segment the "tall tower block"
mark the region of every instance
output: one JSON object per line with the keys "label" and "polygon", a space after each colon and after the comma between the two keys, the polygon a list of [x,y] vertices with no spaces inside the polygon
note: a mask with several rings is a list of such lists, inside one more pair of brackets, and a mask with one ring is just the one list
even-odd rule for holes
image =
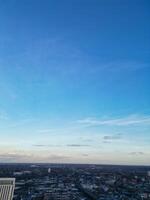
{"label": "tall tower block", "polygon": [[12,200],[13,198],[14,191],[15,185],[15,178],[0,178],[0,200]]}

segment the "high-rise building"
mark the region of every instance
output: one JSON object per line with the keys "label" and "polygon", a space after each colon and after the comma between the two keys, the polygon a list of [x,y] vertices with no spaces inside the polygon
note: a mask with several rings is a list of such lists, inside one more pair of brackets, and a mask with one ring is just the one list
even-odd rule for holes
{"label": "high-rise building", "polygon": [[12,200],[13,198],[14,191],[15,185],[15,178],[0,178],[0,200]]}

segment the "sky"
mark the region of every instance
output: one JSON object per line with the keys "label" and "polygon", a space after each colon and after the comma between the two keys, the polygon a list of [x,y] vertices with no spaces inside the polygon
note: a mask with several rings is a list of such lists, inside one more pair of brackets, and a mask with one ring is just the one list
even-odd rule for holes
{"label": "sky", "polygon": [[79,163],[145,165],[150,165],[150,66],[150,0],[40,0],[0,0],[0,162],[20,162]]}

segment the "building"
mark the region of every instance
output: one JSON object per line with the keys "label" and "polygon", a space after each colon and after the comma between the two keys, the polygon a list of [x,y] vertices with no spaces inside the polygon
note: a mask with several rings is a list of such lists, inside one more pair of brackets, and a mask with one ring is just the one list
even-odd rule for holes
{"label": "building", "polygon": [[15,185],[15,178],[0,178],[0,200],[12,200],[13,198],[14,191]]}
{"label": "building", "polygon": [[48,173],[51,173],[51,168],[48,168]]}

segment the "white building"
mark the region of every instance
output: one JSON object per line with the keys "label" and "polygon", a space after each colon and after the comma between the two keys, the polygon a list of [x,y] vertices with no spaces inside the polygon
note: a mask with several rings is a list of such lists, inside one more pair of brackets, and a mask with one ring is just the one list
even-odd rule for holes
{"label": "white building", "polygon": [[15,185],[15,178],[0,178],[0,200],[12,200],[13,198],[14,191]]}
{"label": "white building", "polygon": [[48,168],[48,173],[51,173],[51,168]]}

